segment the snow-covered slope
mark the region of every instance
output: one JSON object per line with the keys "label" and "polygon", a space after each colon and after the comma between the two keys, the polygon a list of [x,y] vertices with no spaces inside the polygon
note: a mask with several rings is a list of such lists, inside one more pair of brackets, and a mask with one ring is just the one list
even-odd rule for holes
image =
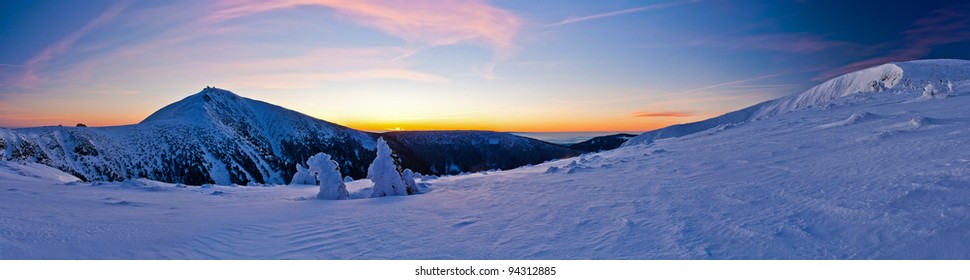
{"label": "snow-covered slope", "polygon": [[631,145],[649,143],[658,139],[678,137],[712,129],[726,128],[746,122],[770,117],[794,111],[823,106],[833,106],[853,101],[852,97],[864,93],[884,92],[894,94],[916,90],[924,90],[927,95],[945,95],[953,91],[953,83],[970,78],[970,60],[937,59],[935,60],[921,60],[898,63],[890,63],[850,73],[834,78],[800,93],[761,103],[714,118],[692,123],[676,125],[643,133],[623,145]]}
{"label": "snow-covered slope", "polygon": [[[268,103],[244,98],[225,90],[207,87],[202,91],[162,108],[138,124],[112,127],[46,127],[15,129],[0,129],[0,160],[9,160],[35,162],[54,167],[87,181],[117,181],[136,178],[145,178],[165,182],[198,185],[210,183],[245,185],[255,183],[285,184],[296,171],[295,163],[304,163],[307,158],[319,152],[330,154],[339,164],[343,175],[358,178],[366,177],[366,168],[374,158],[375,141],[381,134],[367,133],[317,119]],[[494,169],[507,169],[575,155],[574,151],[540,141],[497,132],[471,131],[425,132],[389,133],[388,138],[401,139],[392,144],[404,158],[406,167],[425,174],[453,174]]]}
{"label": "snow-covered slope", "polygon": [[215,88],[207,88],[200,92],[163,108],[136,125],[109,127],[43,127],[8,130],[0,128],[0,149],[3,159],[32,161],[58,168],[86,180],[123,180],[129,178],[146,178],[161,181],[199,185],[207,183],[230,184],[267,183],[284,184],[295,171],[295,164],[319,152],[326,152],[341,163],[342,173],[358,178],[365,176],[367,164],[373,159],[374,139],[368,134],[307,116],[278,106],[241,97],[230,92]]}
{"label": "snow-covered slope", "polygon": [[28,162],[20,162],[0,161],[0,180],[4,181],[23,180],[32,180],[44,183],[64,183],[81,182],[78,178],[51,167],[36,163]]}
{"label": "snow-covered slope", "polygon": [[[946,92],[924,96],[925,84],[906,85],[906,75],[892,90],[876,94],[856,94],[825,106],[792,111],[724,129],[712,129],[679,137],[505,171],[480,173],[421,180],[432,188],[421,195],[335,201],[314,199],[318,186],[231,187],[227,186],[195,187],[141,180],[107,183],[70,183],[44,179],[57,170],[0,168],[0,259],[505,259],[970,259],[970,118],[970,76],[945,80]],[[367,179],[345,184],[354,198],[366,197]],[[899,63],[907,74],[932,76],[938,73],[920,73]]]}

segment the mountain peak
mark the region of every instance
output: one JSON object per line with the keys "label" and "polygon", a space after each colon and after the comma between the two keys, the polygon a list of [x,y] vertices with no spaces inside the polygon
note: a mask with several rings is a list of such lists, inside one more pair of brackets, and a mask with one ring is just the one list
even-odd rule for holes
{"label": "mountain peak", "polygon": [[228,90],[210,86],[206,86],[204,89],[195,95],[198,95],[206,96],[221,97],[238,98],[239,96],[232,92]]}
{"label": "mountain peak", "polygon": [[881,92],[892,90],[907,90],[934,84],[938,87],[942,87],[945,82],[967,80],[966,72],[970,69],[970,61],[954,59],[929,59],[927,60],[918,60],[888,63],[849,73],[828,80],[801,93],[783,97],[759,110],[754,118],[762,118],[807,108],[830,102],[836,99],[861,93]]}
{"label": "mountain peak", "polygon": [[228,90],[207,86],[199,92],[162,108],[143,120],[141,123],[145,123],[172,120],[186,119],[196,121],[203,117],[212,109],[218,107],[238,107],[244,105],[246,99]]}

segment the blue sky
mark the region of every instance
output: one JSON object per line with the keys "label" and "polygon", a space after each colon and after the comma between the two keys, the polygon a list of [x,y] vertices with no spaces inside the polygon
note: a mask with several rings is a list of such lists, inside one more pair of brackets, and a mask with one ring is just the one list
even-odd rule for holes
{"label": "blue sky", "polygon": [[644,131],[672,124],[701,120],[780,96],[795,93],[837,75],[887,62],[929,58],[970,58],[970,5],[957,1],[928,1],[897,3],[872,1],[401,1],[285,0],[277,1],[3,1],[0,28],[0,128],[83,123],[99,126],[136,123],[159,108],[211,85],[231,90],[241,95],[287,107],[318,118],[366,130],[409,129],[483,129],[505,131]]}

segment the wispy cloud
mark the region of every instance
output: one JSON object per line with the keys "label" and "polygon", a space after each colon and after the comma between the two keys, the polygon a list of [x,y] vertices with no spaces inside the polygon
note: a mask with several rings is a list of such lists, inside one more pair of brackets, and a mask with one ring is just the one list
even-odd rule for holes
{"label": "wispy cloud", "polygon": [[947,7],[933,11],[930,15],[914,21],[907,30],[901,32],[901,39],[884,43],[871,48],[867,52],[874,57],[846,65],[823,73],[812,80],[816,81],[823,81],[840,75],[874,66],[891,62],[905,61],[923,58],[930,54],[935,47],[970,40],[970,5],[960,5]]}
{"label": "wispy cloud", "polygon": [[510,53],[514,48],[514,40],[522,21],[512,13],[492,6],[482,1],[412,1],[370,0],[351,1],[343,0],[280,0],[278,1],[251,1],[247,2],[229,1],[225,2],[222,9],[204,18],[202,22],[218,22],[268,11],[310,5],[330,8],[347,19],[356,23],[372,27],[415,44],[436,46],[469,43],[487,46],[502,54]]}
{"label": "wispy cloud", "polygon": [[787,74],[787,71],[748,78],[719,83],[670,93],[654,95],[642,99],[649,99],[654,101],[649,102],[638,111],[632,113],[632,117],[643,118],[687,118],[693,120],[720,115],[727,111],[739,109],[764,100],[774,95],[778,91],[789,89],[793,86],[784,84],[779,85],[773,84],[748,84],[755,81],[771,78]]}
{"label": "wispy cloud", "polygon": [[[202,82],[238,82],[247,86],[265,85],[269,88],[305,88],[323,83],[368,80],[399,80],[423,83],[446,83],[448,79],[439,75],[413,69],[405,58],[431,47],[450,44],[470,44],[492,49],[496,55],[485,66],[480,74],[485,79],[495,79],[495,64],[515,49],[515,35],[519,27],[519,17],[481,1],[442,2],[430,1],[406,3],[395,1],[282,0],[278,1],[228,1],[200,4],[206,13],[179,14],[174,12],[197,4],[174,3],[150,9],[127,9],[128,2],[118,2],[90,23],[22,66],[0,66],[0,76],[14,77],[0,85],[14,84],[25,85],[36,84],[41,73],[75,85],[71,88],[90,87],[110,77],[129,77],[133,80],[161,75],[184,84],[196,84]],[[240,18],[279,10],[298,8],[302,6],[313,6],[331,9],[339,19],[355,24],[372,27],[381,32],[404,39],[404,46],[357,47],[339,48],[329,46],[262,44],[255,45],[248,41],[213,41],[212,38],[240,38],[261,28],[272,29],[275,25],[259,27],[247,26]],[[78,39],[117,18],[129,30],[138,30],[147,35],[110,45],[113,51],[81,56],[79,48],[72,48]],[[67,66],[51,59],[60,55],[70,55],[74,61]],[[142,18],[155,18],[179,24],[163,25]],[[326,9],[309,9],[325,16]],[[50,62],[49,72],[41,72]],[[291,73],[294,77],[286,78],[284,73]],[[247,83],[242,77],[253,79]]]}
{"label": "wispy cloud", "polygon": [[236,83],[241,86],[252,86],[266,88],[297,88],[314,86],[316,83],[325,82],[355,81],[364,80],[403,80],[416,82],[433,83],[441,83],[448,82],[448,79],[431,74],[405,69],[370,69],[366,70],[338,72],[315,72],[291,73],[272,75],[261,75],[249,77],[241,77]]}
{"label": "wispy cloud", "polygon": [[[79,39],[96,29],[111,22],[123,11],[130,5],[130,1],[119,1],[108,8],[94,19],[72,33],[44,49],[30,59],[25,62],[23,66],[24,70],[23,74],[14,82],[14,86],[25,87],[31,87],[36,85],[42,81],[41,72],[48,64],[52,60],[70,50]],[[3,81],[4,85],[8,82]]]}
{"label": "wispy cloud", "polygon": [[805,33],[774,33],[772,34],[764,34],[744,36],[721,36],[690,40],[688,45],[695,46],[708,46],[731,49],[754,50],[794,53],[813,53],[830,50],[834,48],[847,47],[852,47],[856,45],[846,42],[827,39],[823,36]]}
{"label": "wispy cloud", "polygon": [[542,26],[545,28],[556,27],[592,20],[605,18],[640,12],[652,10],[657,10],[685,4],[700,2],[695,0],[696,1],[682,1],[649,5],[631,8],[608,12],[584,16],[574,17],[569,17],[559,22]]}
{"label": "wispy cloud", "polygon": [[[652,102],[631,114],[634,117],[651,117],[658,118],[662,117],[673,118],[683,118],[687,120],[699,120],[720,115],[724,113],[746,107],[763,100],[772,97],[772,94],[760,91],[748,91],[744,92],[738,92],[727,95],[721,94],[714,94],[702,96],[696,96],[684,98],[676,98],[662,99],[657,102]],[[658,113],[686,113],[682,115],[672,114],[668,116]],[[650,115],[657,112],[657,116]]]}
{"label": "wispy cloud", "polygon": [[731,86],[735,86],[750,82],[763,79],[779,76],[786,73],[773,73],[754,77],[725,82],[706,86],[665,94],[660,96],[673,96],[710,90],[725,87]]}
{"label": "wispy cloud", "polygon": [[[203,26],[270,11],[305,6],[316,6],[332,9],[340,18],[363,26],[367,26],[407,41],[407,48],[391,60],[392,64],[434,47],[450,45],[472,45],[481,46],[492,50],[494,57],[483,67],[477,67],[471,70],[486,80],[496,80],[494,70],[497,63],[511,56],[516,50],[515,40],[520,28],[521,20],[516,15],[480,0],[458,1],[434,1],[428,0],[416,1],[372,0],[349,1],[343,0],[279,0],[275,1],[225,1],[217,5],[217,11],[202,18],[198,23]],[[426,81],[434,79],[407,79],[415,81]]]}
{"label": "wispy cloud", "polygon": [[661,117],[672,118],[677,118],[690,117],[694,115],[693,113],[689,112],[670,111],[666,112],[660,111],[662,112],[636,112],[632,113],[632,117],[647,118],[657,118]]}
{"label": "wispy cloud", "polygon": [[763,100],[768,97],[766,94],[755,91],[745,93],[728,95],[715,95],[701,96],[685,98],[667,99],[650,104],[651,106],[656,108],[689,106],[704,103],[716,104],[731,103],[736,103],[740,101],[746,101]]}
{"label": "wispy cloud", "polygon": [[495,80],[500,78],[496,76],[495,71],[496,62],[493,61],[480,66],[473,68],[473,73],[487,80]]}

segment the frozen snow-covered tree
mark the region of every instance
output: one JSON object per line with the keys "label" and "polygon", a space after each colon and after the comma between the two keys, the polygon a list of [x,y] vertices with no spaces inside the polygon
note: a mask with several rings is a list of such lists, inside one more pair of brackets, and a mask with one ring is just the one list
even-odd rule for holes
{"label": "frozen snow-covered tree", "polygon": [[317,183],[315,174],[311,173],[308,168],[303,166],[303,164],[296,164],[297,172],[293,176],[292,181],[291,179],[290,185],[316,185]]}
{"label": "frozen snow-covered tree", "polygon": [[318,199],[339,200],[349,199],[349,194],[341,177],[338,163],[332,160],[330,155],[323,153],[319,153],[307,159],[308,168],[308,172],[315,175],[315,180],[319,185],[319,192],[317,196]]}
{"label": "frozen snow-covered tree", "polygon": [[383,138],[379,138],[377,142],[377,156],[368,169],[368,178],[372,180],[374,184],[372,197],[376,197],[400,195],[407,195],[416,193],[416,186],[414,186],[413,178],[410,178],[410,185],[403,175],[396,156]]}
{"label": "frozen snow-covered tree", "polygon": [[418,187],[414,179],[415,176],[413,172],[409,169],[405,169],[403,173],[402,172],[402,177],[406,186],[407,192],[409,195],[418,193],[419,191]]}
{"label": "frozen snow-covered tree", "polygon": [[323,153],[318,153],[307,160],[307,168],[300,164],[296,164],[297,171],[294,175],[291,181],[290,185],[319,185],[320,190],[317,196],[320,199],[340,200],[349,199],[349,193],[341,178],[338,163],[332,160],[330,155]]}

